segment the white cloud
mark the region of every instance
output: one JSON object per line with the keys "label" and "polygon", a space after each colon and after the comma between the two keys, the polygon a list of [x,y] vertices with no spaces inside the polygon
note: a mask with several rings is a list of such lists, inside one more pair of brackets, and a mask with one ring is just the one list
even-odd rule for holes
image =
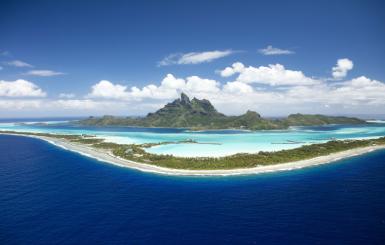
{"label": "white cloud", "polygon": [[234,82],[229,82],[224,85],[223,90],[225,92],[233,94],[240,94],[251,93],[253,92],[253,88],[249,85],[241,82],[236,81]]}
{"label": "white cloud", "polygon": [[6,62],[7,65],[17,67],[31,67],[29,68],[33,67],[32,65],[22,61],[18,60],[14,60],[12,61]]}
{"label": "white cloud", "polygon": [[385,84],[379,81],[370,79],[364,76],[363,76],[337,84],[332,84],[326,83],[314,86],[303,86],[293,87],[285,92],[285,96],[294,100],[305,102],[322,104],[333,105],[348,105],[352,106],[385,105]]}
{"label": "white cloud", "polygon": [[197,93],[203,92],[206,93],[215,93],[219,92],[220,88],[219,90],[220,83],[214,80],[201,78],[198,76],[191,76],[186,78],[186,88],[184,89],[186,92]]}
{"label": "white cloud", "polygon": [[116,99],[125,99],[129,97],[129,93],[126,91],[128,87],[118,84],[114,84],[109,81],[105,80],[102,80],[96,84],[92,86],[91,91],[92,92],[87,95],[87,97],[92,98]]}
{"label": "white cloud", "polygon": [[338,80],[343,78],[347,76],[347,73],[348,71],[353,69],[353,62],[349,59],[346,58],[342,59],[338,59],[336,66],[335,65],[332,69],[332,74],[334,78],[334,79]]}
{"label": "white cloud", "polygon": [[170,99],[175,98],[179,96],[181,92],[183,92],[195,95],[202,95],[208,93],[216,93],[220,91],[220,83],[214,80],[209,79],[205,79],[198,76],[191,76],[184,79],[180,78],[176,78],[171,74],[166,74],[168,75],[164,78],[159,86],[152,84],[145,86],[141,89],[136,87],[131,87],[131,98],[136,99],[150,98],[153,99]]}
{"label": "white cloud", "polygon": [[134,104],[126,101],[112,101],[89,99],[61,99],[57,100],[45,99],[0,99],[0,117],[20,117],[21,114],[24,117],[51,116],[56,116],[60,117],[65,116],[100,116],[108,114],[109,115],[140,115],[147,111],[153,111],[158,109],[163,106],[163,102],[151,103],[143,102]]}
{"label": "white cloud", "polygon": [[265,48],[257,50],[260,51],[258,52],[264,55],[285,55],[292,54],[296,53],[294,51],[277,48],[274,48],[274,47],[270,45]]}
{"label": "white cloud", "polygon": [[[362,76],[346,81],[330,82],[326,79],[322,80],[315,80],[304,75],[302,71],[289,70],[280,64],[258,67],[246,66],[238,62],[227,68],[227,72],[221,75],[227,77],[238,73],[234,80],[222,84],[215,80],[197,76],[177,77],[172,74],[168,74],[158,83],[149,84],[141,87],[131,87],[121,84],[115,84],[109,81],[103,80],[92,86],[90,92],[85,99],[73,99],[73,95],[69,93],[60,94],[61,99],[43,99],[9,98],[0,100],[0,114],[7,115],[21,113],[25,116],[28,109],[31,114],[38,111],[58,115],[62,114],[93,115],[111,114],[120,115],[138,115],[153,111],[161,107],[166,103],[180,96],[181,91],[187,93],[190,97],[205,98],[210,100],[219,111],[228,114],[238,114],[243,113],[248,109],[254,110],[264,115],[280,115],[299,112],[306,113],[326,113],[330,114],[365,113],[376,113],[385,110],[385,83]],[[12,82],[0,81],[0,95],[8,97],[41,96],[46,94],[35,85],[27,81],[17,83],[25,85],[19,85],[17,90]],[[29,91],[23,87],[32,87]]]}
{"label": "white cloud", "polygon": [[175,89],[166,88],[162,86],[157,86],[153,84],[152,84],[145,86],[141,89],[136,87],[132,87],[130,93],[132,97],[131,98],[136,100],[145,98],[150,99],[168,99],[175,98],[178,94],[179,90]]}
{"label": "white cloud", "polygon": [[161,85],[162,86],[165,88],[176,89],[183,89],[185,86],[185,81],[184,79],[176,78],[171,74],[167,74],[165,78],[162,80]]}
{"label": "white cloud", "polygon": [[[385,83],[363,77],[339,83],[331,83],[306,77],[301,71],[286,70],[282,65],[272,65],[265,67],[247,67],[240,63],[236,63],[229,68],[233,74],[239,73],[238,77],[233,81],[222,84],[218,81],[197,76],[191,76],[184,78],[178,78],[171,74],[167,74],[159,84],[150,84],[140,88],[136,87],[129,89],[125,86],[108,84],[117,89],[122,96],[108,96],[125,101],[130,104],[140,105],[149,101],[156,101],[159,106],[171,100],[179,97],[181,92],[186,92],[190,97],[207,98],[224,113],[238,114],[249,108],[264,113],[285,112],[296,113],[294,112],[321,113],[325,110],[332,110],[336,107],[355,106],[365,107],[370,105],[385,106],[384,96],[385,92]],[[265,86],[259,86],[256,84],[285,85],[277,88],[273,88]],[[103,87],[103,91],[111,90]],[[104,95],[98,97],[108,97]]]}
{"label": "white cloud", "polygon": [[145,86],[141,89],[136,87],[132,87],[130,93],[132,98],[135,99],[151,98],[154,99],[169,99],[177,97],[181,91],[183,91],[186,87],[186,83],[185,79],[180,78],[176,78],[173,74],[167,74],[165,78],[161,82],[160,86],[152,84]]}
{"label": "white cloud", "polygon": [[159,66],[163,66],[175,64],[196,64],[210,62],[216,59],[218,59],[232,54],[235,51],[229,50],[213,50],[215,51],[197,52],[181,53],[173,54],[169,55],[162,60],[158,63]]}
{"label": "white cloud", "polygon": [[[153,85],[145,86],[142,90],[138,89],[143,99],[149,98],[163,100],[165,103],[172,99],[179,97],[181,91],[185,92],[190,96],[209,99],[221,111],[225,113],[236,114],[243,113],[246,109],[250,109],[269,114],[277,114],[301,112],[308,113],[347,113],[352,112],[356,113],[360,111],[365,113],[378,111],[378,108],[384,108],[385,104],[385,84],[379,81],[372,80],[364,76],[340,83],[328,83],[327,81],[315,80],[305,77],[301,71],[293,71],[287,70],[282,66],[278,66],[280,71],[277,76],[273,74],[277,72],[271,67],[265,67],[268,71],[267,81],[273,76],[276,83],[288,85],[277,89],[272,89],[268,87],[253,87],[253,82],[237,80],[225,83],[223,86],[217,81],[194,76],[190,76],[185,79],[176,78],[170,74],[163,80],[160,86]],[[178,86],[169,86],[167,91],[164,81],[168,79],[173,81],[178,80]],[[240,63],[231,67],[241,73],[250,67],[243,66]],[[289,81],[282,81],[282,77]],[[163,95],[159,97],[159,92]],[[352,110],[348,112],[346,108]],[[272,84],[271,80],[268,84]]]}
{"label": "white cloud", "polygon": [[232,65],[232,67],[228,67],[220,72],[222,76],[230,76],[236,73],[240,73],[236,80],[237,81],[245,83],[249,83],[266,84],[272,86],[283,86],[306,85],[313,85],[319,83],[319,81],[305,76],[302,71],[298,71],[290,70],[286,69],[283,65],[279,64],[270,64],[267,68],[266,66],[254,67],[253,66],[245,67],[242,63],[238,62]]}
{"label": "white cloud", "polygon": [[236,62],[230,67],[226,67],[224,70],[220,71],[220,75],[223,77],[228,77],[234,75],[235,73],[239,73],[243,71],[244,69],[244,65],[242,63],[238,62]]}
{"label": "white cloud", "polygon": [[94,113],[98,113],[98,111],[103,111],[108,112],[112,111],[117,108],[125,108],[125,103],[121,102],[111,101],[100,101],[88,99],[61,99],[57,100],[43,99],[7,99],[1,100],[0,98],[0,108],[4,110],[12,111],[19,110],[30,110],[36,113],[40,111],[47,111],[59,115],[61,115],[56,113],[64,111],[88,111],[92,110]]}
{"label": "white cloud", "polygon": [[75,94],[73,93],[60,93],[59,96],[59,98],[71,99],[75,97]]}
{"label": "white cloud", "polygon": [[208,98],[213,101],[220,111],[227,113],[240,114],[246,109],[250,109],[255,110],[263,114],[274,115],[300,112],[305,113],[320,113],[345,114],[349,113],[362,114],[368,113],[377,114],[385,109],[385,83],[371,79],[362,76],[351,80],[336,84],[324,82],[324,83],[307,86],[293,86],[280,90],[272,90],[264,89],[252,91],[248,89],[244,92],[237,88],[243,86],[241,82],[232,88],[233,83],[227,83],[223,88],[221,92]]}
{"label": "white cloud", "polygon": [[98,98],[109,99],[128,100],[156,99],[158,100],[165,99],[170,99],[178,97],[181,92],[184,92],[194,94],[215,93],[220,91],[220,83],[214,80],[202,78],[198,76],[192,76],[185,78],[187,79],[177,78],[171,74],[167,74],[161,82],[159,86],[152,84],[147,85],[141,88],[134,86],[128,91],[127,86],[125,86],[118,84],[114,84],[109,81],[104,80],[92,86],[91,91],[86,97],[89,98]]}
{"label": "white cloud", "polygon": [[60,72],[58,72],[50,70],[31,70],[24,74],[25,75],[39,76],[43,77],[47,77],[60,75],[64,75],[64,73]]}
{"label": "white cloud", "polygon": [[347,101],[351,104],[385,104],[385,84],[381,82],[376,80],[372,80],[364,76],[361,76],[354,79],[345,82],[340,86],[335,89],[332,94],[332,98],[338,98],[337,103],[343,103]]}
{"label": "white cloud", "polygon": [[20,79],[19,79],[15,81],[8,81],[0,80],[0,96],[9,97],[42,97],[46,96],[46,93],[39,88],[38,86],[33,83],[26,80]]}

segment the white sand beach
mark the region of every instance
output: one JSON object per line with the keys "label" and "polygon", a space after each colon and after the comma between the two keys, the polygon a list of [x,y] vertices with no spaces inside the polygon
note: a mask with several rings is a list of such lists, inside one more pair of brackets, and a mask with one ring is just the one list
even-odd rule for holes
{"label": "white sand beach", "polygon": [[[100,161],[123,167],[135,169],[142,171],[168,175],[195,176],[219,176],[242,175],[254,174],[279,171],[291,170],[324,164],[359,155],[381,149],[385,149],[385,145],[377,145],[353,149],[318,157],[299,161],[263,166],[259,166],[251,168],[230,169],[218,170],[199,170],[177,169],[166,168],[148,164],[131,161],[115,156],[106,150],[93,148],[86,145],[67,141],[67,140],[50,137],[30,135],[12,134],[17,136],[37,138],[48,142],[64,149],[78,153],[82,155],[96,159]],[[12,135],[9,132],[5,134]]]}

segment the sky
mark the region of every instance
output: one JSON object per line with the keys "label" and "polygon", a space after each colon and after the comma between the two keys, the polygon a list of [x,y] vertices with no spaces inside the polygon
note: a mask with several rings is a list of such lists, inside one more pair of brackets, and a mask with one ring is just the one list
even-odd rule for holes
{"label": "sky", "polygon": [[144,115],[161,107],[179,96],[182,91],[191,97],[209,99],[219,111],[231,115],[238,115],[252,109],[265,116],[283,116],[293,113],[318,113],[332,115],[385,115],[385,2],[372,0],[328,1],[135,1],[36,1],[1,0],[0,5],[0,118],[22,117],[128,115]]}

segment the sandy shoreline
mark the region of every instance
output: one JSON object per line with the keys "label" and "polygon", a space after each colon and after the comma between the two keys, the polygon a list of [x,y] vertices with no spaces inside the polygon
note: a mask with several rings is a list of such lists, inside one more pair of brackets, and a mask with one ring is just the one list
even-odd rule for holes
{"label": "sandy shoreline", "polygon": [[14,134],[6,133],[4,134],[19,136],[37,138],[48,142],[64,149],[78,153],[82,155],[119,166],[135,169],[146,172],[170,175],[195,176],[219,176],[242,175],[254,174],[279,171],[291,170],[324,164],[367,153],[376,150],[385,149],[385,145],[380,145],[357,148],[314,158],[293,162],[264,166],[259,166],[251,168],[230,169],[218,170],[198,170],[176,169],[166,168],[148,164],[135,162],[117,157],[105,150],[92,148],[86,145],[70,142],[66,140],[42,136],[38,136],[25,134]]}

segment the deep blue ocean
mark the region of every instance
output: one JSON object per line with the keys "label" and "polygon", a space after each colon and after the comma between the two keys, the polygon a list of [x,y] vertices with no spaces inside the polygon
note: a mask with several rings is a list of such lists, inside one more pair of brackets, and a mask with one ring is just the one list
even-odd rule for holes
{"label": "deep blue ocean", "polygon": [[62,149],[37,139],[14,136],[0,136],[0,244],[361,244],[385,244],[385,151],[379,151],[330,164],[293,171],[234,177],[174,177],[145,173],[100,162]]}

